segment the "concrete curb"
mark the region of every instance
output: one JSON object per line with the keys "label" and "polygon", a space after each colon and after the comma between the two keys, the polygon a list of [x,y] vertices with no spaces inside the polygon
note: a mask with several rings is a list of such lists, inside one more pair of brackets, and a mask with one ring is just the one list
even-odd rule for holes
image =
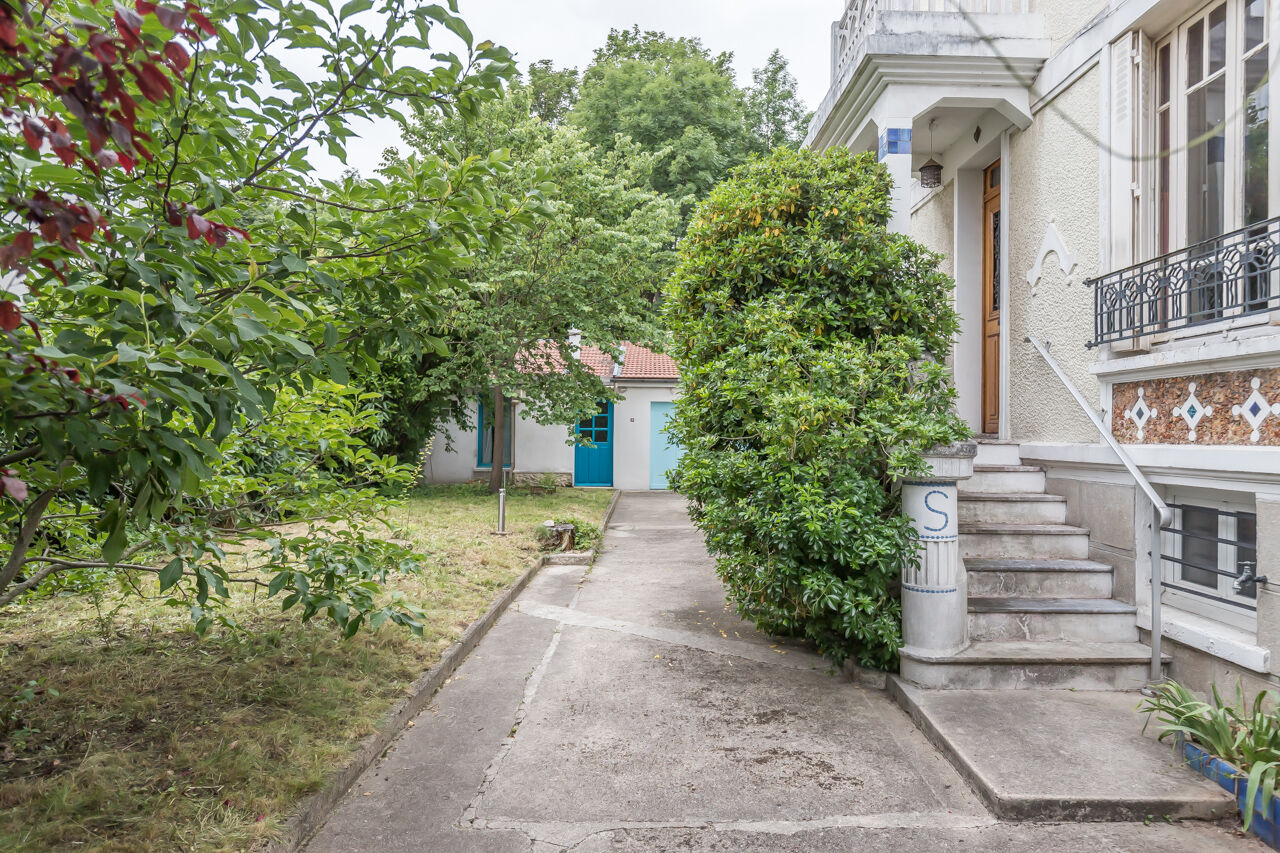
{"label": "concrete curb", "polygon": [[841,668],[847,679],[859,686],[881,690],[885,690],[889,674],[884,671],[868,669],[847,660]]}
{"label": "concrete curb", "polygon": [[[366,738],[348,764],[335,773],[323,789],[304,800],[298,810],[287,822],[284,835],[264,848],[267,853],[296,853],[322,827],[338,804],[358,779],[388,748],[412,719],[424,709],[436,692],[461,664],[529,583],[548,562],[546,556],[539,556],[526,570],[515,583],[493,602],[483,615],[469,626],[458,641],[447,649],[438,662],[412,685],[407,696],[392,708],[374,733]],[[607,528],[621,493],[616,490],[603,518],[602,529]],[[589,563],[597,553],[591,550]]]}
{"label": "concrete curb", "polygon": [[887,691],[926,737],[947,759],[970,787],[998,819],[1016,821],[1123,822],[1148,820],[1153,816],[1183,819],[1218,821],[1226,815],[1221,804],[1210,800],[1149,797],[1062,797],[1018,794],[999,790],[937,727],[921,706],[917,698],[922,691],[896,676],[887,678]]}
{"label": "concrete curb", "polygon": [[604,514],[601,525],[602,532],[608,529],[613,516],[621,494],[621,490],[614,490],[611,500]]}

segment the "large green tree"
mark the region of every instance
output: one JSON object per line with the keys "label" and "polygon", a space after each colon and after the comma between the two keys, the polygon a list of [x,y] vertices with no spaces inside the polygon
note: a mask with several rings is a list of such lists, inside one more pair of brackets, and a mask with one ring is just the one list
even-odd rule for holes
{"label": "large green tree", "polygon": [[[578,127],[552,125],[534,114],[534,89],[517,83],[504,100],[487,104],[475,124],[431,117],[407,134],[410,142],[428,150],[447,144],[477,156],[504,145],[512,167],[500,184],[514,195],[536,185],[545,195],[550,213],[506,241],[500,250],[486,254],[468,271],[466,286],[447,292],[449,308],[432,323],[447,343],[448,358],[391,357],[384,360],[381,381],[399,387],[399,396],[387,395],[395,419],[421,441],[446,416],[465,426],[470,424],[469,410],[479,394],[492,395],[495,420],[502,418],[506,400],[518,401],[522,415],[545,424],[572,424],[609,394],[599,377],[579,361],[569,343],[570,330],[578,329],[581,346],[592,345],[619,356],[619,341],[648,341],[655,336],[652,310],[644,295],[658,290],[671,265],[679,219],[677,205],[648,186],[655,157],[624,141],[605,151],[590,144]],[[492,465],[494,488],[501,478],[503,446],[496,440]],[[498,420],[493,434],[502,436],[503,424]]]}
{"label": "large green tree", "polygon": [[766,152],[781,146],[799,147],[806,137],[811,114],[798,96],[797,82],[780,50],[774,50],[768,58],[764,67],[753,70],[753,82],[746,93],[746,115],[747,123],[761,151]]}
{"label": "large green tree", "polygon": [[665,307],[675,356],[682,366],[682,390],[670,432],[686,449],[672,484],[687,497],[737,610],[768,632],[805,637],[837,663],[851,656],[863,664],[889,669],[901,644],[897,585],[904,562],[915,558],[917,544],[892,487],[894,476],[923,471],[922,451],[968,434],[952,408],[954,393],[944,362],[957,327],[950,279],[937,270],[939,258],[908,238],[888,231],[890,177],[872,157],[837,148],[823,154],[782,148],[741,168],[700,206],[684,241]]}
{"label": "large green tree", "polygon": [[[459,271],[475,253],[492,247],[528,213],[524,202],[495,193],[501,158],[429,152],[401,161],[375,181],[315,181],[307,153],[317,143],[343,158],[357,118],[402,119],[395,105],[407,100],[465,121],[499,93],[514,67],[506,50],[474,41],[465,23],[447,8],[384,0],[375,5],[384,25],[373,33],[351,20],[376,3],[357,0],[341,6],[273,0],[219,0],[177,7],[138,0],[133,8],[78,0],[0,5],[0,114],[0,193],[5,209],[0,236],[0,504],[0,594],[60,572],[99,567],[159,574],[160,589],[190,606],[200,628],[232,583],[262,585],[308,617],[323,611],[350,633],[367,620],[413,621],[410,611],[377,595],[379,579],[403,559],[364,539],[358,523],[371,514],[372,483],[400,475],[355,444],[308,432],[291,443],[279,434],[322,381],[344,385],[377,354],[368,343],[391,332],[401,317],[426,316],[467,289]],[[356,525],[321,525],[301,539],[283,540],[270,526],[327,515],[340,507]],[[439,26],[462,38],[467,52],[423,61]],[[319,71],[305,80],[275,58],[290,50],[308,50]],[[362,405],[333,407],[348,434],[371,427],[357,416]],[[232,548],[261,556],[255,571],[240,574],[226,556]],[[291,478],[265,475],[270,470],[298,472]]]}
{"label": "large green tree", "polygon": [[528,85],[531,102],[531,112],[549,124],[556,125],[562,122],[577,102],[578,94],[579,76],[576,68],[555,68],[551,60],[539,60],[530,64],[528,72]]}
{"label": "large green tree", "polygon": [[654,188],[674,198],[700,198],[735,165],[745,160],[753,146],[745,111],[745,96],[734,80],[731,53],[712,54],[697,38],[675,38],[634,27],[629,30],[612,30],[583,76],[578,99],[569,120],[583,129],[589,142],[609,149],[619,136],[627,137],[657,155],[652,181]]}

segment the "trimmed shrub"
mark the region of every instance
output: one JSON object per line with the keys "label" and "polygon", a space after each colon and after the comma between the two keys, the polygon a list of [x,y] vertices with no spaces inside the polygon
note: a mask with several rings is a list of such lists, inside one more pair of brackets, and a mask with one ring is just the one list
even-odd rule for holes
{"label": "trimmed shrub", "polygon": [[670,431],[686,448],[672,485],[690,499],[692,517],[703,532],[737,611],[767,633],[808,638],[832,661],[893,668],[901,641],[898,583],[903,562],[918,559],[910,523],[901,514],[893,478],[923,471],[922,451],[965,438],[970,431],[952,410],[955,394],[945,360],[958,327],[950,278],[937,270],[940,257],[902,235],[887,232],[891,180],[873,158],[839,148],[823,153],[782,150],[740,168],[700,205],[682,247],[664,307],[683,381]]}

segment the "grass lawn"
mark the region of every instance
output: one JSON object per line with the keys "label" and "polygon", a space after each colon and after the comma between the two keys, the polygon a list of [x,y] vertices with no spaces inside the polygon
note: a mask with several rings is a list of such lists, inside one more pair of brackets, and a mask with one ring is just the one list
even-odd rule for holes
{"label": "grass lawn", "polygon": [[393,584],[430,613],[421,639],[391,625],[344,642],[329,622],[298,623],[298,611],[280,615],[277,604],[245,596],[233,606],[244,633],[214,633],[197,639],[186,612],[110,590],[95,603],[86,596],[52,598],[11,607],[0,618],[0,714],[11,710],[5,701],[31,679],[59,693],[41,692],[20,708],[21,726],[38,730],[0,754],[0,851],[244,850],[276,835],[294,804],[318,788],[407,689],[521,573],[537,552],[534,527],[551,516],[573,516],[599,524],[612,492],[566,489],[544,496],[514,495],[508,500],[508,538],[489,534],[496,524],[496,499],[469,487],[435,487],[412,499],[391,518],[428,563],[422,575],[398,578]]}

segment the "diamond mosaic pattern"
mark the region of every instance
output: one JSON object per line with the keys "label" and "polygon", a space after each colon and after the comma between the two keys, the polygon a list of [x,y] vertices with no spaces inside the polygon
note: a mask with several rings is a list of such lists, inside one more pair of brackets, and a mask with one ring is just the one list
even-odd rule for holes
{"label": "diamond mosaic pattern", "polygon": [[1280,402],[1272,404],[1260,393],[1260,379],[1256,377],[1251,380],[1252,393],[1243,406],[1232,406],[1232,412],[1233,416],[1243,417],[1252,429],[1251,442],[1258,443],[1260,436],[1260,428],[1268,416],[1273,414],[1280,416]]}
{"label": "diamond mosaic pattern", "polygon": [[1136,426],[1138,439],[1142,440],[1144,433],[1144,427],[1148,420],[1157,416],[1157,411],[1149,407],[1144,400],[1145,388],[1138,388],[1137,399],[1133,407],[1125,411],[1125,418],[1133,421]]}
{"label": "diamond mosaic pattern", "polygon": [[1196,428],[1202,418],[1212,415],[1214,410],[1213,406],[1205,406],[1196,396],[1196,383],[1192,382],[1189,386],[1189,395],[1187,399],[1181,406],[1174,409],[1174,415],[1182,417],[1189,429],[1188,439],[1195,442],[1197,435]]}

